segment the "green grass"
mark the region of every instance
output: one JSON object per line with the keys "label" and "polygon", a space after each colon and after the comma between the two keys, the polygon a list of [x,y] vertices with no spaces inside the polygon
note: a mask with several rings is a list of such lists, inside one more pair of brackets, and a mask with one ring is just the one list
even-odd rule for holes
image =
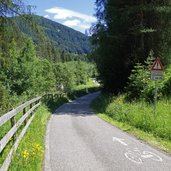
{"label": "green grass", "polygon": [[113,96],[103,95],[99,97],[92,103],[92,106],[95,111],[95,112],[99,114],[97,115],[106,121],[118,127],[123,130],[133,134],[140,139],[142,139],[149,143],[154,145],[170,153],[171,153],[171,104],[171,100],[163,100],[159,101],[157,113],[154,113],[154,107],[151,103],[151,105],[144,102],[138,102],[126,103],[124,100],[124,96],[119,96],[117,97]]}
{"label": "green grass", "polygon": [[90,80],[85,84],[76,86],[74,89],[75,90],[80,90],[88,88],[100,87],[96,84],[91,80]]}
{"label": "green grass", "polygon": [[[57,97],[52,100],[51,98],[47,100],[44,103],[44,105],[42,105],[36,110],[35,117],[29,127],[25,135],[21,141],[18,148],[16,152],[13,156],[13,159],[9,169],[11,171],[38,171],[42,170],[42,166],[44,157],[44,138],[47,124],[52,112],[58,107],[64,103],[68,101],[66,97]],[[12,147],[12,138],[9,143],[8,143],[6,147],[0,155],[0,166],[1,166],[6,157],[9,152],[11,147]],[[9,122],[0,127],[1,133],[0,131],[0,136],[1,138],[9,131],[10,127],[10,122]],[[17,120],[22,117],[22,113],[18,113],[16,117],[16,121]],[[23,124],[17,133],[18,136],[21,131],[23,127],[23,126]]]}
{"label": "green grass", "polygon": [[[4,149],[1,153],[0,156],[0,167],[1,167],[7,155],[10,151],[10,150],[13,145],[13,138],[11,138],[8,143]],[[6,122],[6,123],[1,126],[0,127],[0,139],[2,139],[11,128],[11,124],[10,120]],[[15,120],[16,122],[22,117],[23,113],[21,112],[20,112],[16,115]],[[17,131],[15,135],[18,136],[22,129],[24,125],[22,124],[18,130]]]}
{"label": "green grass", "polygon": [[90,80],[85,84],[74,87],[72,91],[68,94],[68,97],[71,99],[75,99],[79,97],[83,96],[87,94],[96,92],[100,90],[100,86],[95,83],[91,80]]}
{"label": "green grass", "polygon": [[13,159],[9,169],[11,171],[20,171],[18,170],[27,171],[32,171],[30,170],[40,171],[42,167],[44,151],[44,137],[47,123],[49,118],[51,114],[46,106],[43,105],[37,109],[35,117],[28,129],[27,133],[26,134],[21,141],[19,147],[13,157]]}

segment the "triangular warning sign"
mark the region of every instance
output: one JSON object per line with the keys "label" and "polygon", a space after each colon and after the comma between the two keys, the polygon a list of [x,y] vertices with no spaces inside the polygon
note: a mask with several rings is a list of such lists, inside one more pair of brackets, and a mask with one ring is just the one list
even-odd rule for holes
{"label": "triangular warning sign", "polygon": [[157,58],[154,62],[152,67],[151,70],[163,70],[163,66],[159,58]]}

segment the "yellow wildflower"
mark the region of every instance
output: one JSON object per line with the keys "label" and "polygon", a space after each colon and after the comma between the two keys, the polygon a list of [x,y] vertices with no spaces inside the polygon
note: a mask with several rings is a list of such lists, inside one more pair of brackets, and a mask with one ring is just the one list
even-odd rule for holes
{"label": "yellow wildflower", "polygon": [[29,156],[29,152],[26,150],[25,150],[22,152],[23,158],[28,158]]}
{"label": "yellow wildflower", "polygon": [[42,152],[42,146],[38,144],[33,144],[33,148],[34,152]]}

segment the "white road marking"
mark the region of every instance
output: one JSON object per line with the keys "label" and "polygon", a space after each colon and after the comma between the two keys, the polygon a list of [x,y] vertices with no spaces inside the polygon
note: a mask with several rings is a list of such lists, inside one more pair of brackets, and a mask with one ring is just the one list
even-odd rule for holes
{"label": "white road marking", "polygon": [[129,150],[125,153],[125,157],[131,161],[137,164],[141,164],[143,163],[142,161],[143,157],[145,159],[150,159],[155,161],[162,162],[163,160],[161,157],[154,153],[149,151],[143,151],[141,152],[140,150],[136,149],[132,150]]}
{"label": "white road marking", "polygon": [[163,160],[160,156],[152,152],[148,151],[143,151],[143,154],[140,156],[144,158],[149,158],[156,161],[162,162]]}
{"label": "white road marking", "polygon": [[128,143],[127,145],[124,141],[123,143],[124,139],[116,138],[118,137],[113,137],[113,141],[117,141],[123,145],[126,146],[128,146]]}
{"label": "white road marking", "polygon": [[130,152],[126,152],[125,155],[126,158],[133,162],[137,164],[142,164],[142,159],[135,154]]}

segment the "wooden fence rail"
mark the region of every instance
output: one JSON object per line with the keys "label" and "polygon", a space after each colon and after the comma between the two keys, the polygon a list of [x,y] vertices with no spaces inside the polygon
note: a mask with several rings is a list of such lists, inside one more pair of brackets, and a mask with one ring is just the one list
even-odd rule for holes
{"label": "wooden fence rail", "polygon": [[[0,141],[0,155],[4,149],[11,139],[11,137],[13,141],[13,145],[8,154],[0,169],[0,171],[7,171],[12,159],[13,154],[16,150],[18,146],[20,141],[26,132],[26,131],[33,119],[35,115],[33,112],[37,107],[41,105],[41,103],[40,101],[42,97],[37,97],[23,104],[0,117],[0,126],[4,125],[7,121],[10,121],[11,123],[11,128]],[[22,111],[23,112],[23,116],[16,122],[16,120],[15,118],[18,113]],[[20,125],[24,125],[24,127],[18,137],[16,137],[17,130],[22,126]],[[26,108],[28,107],[30,108],[27,112]]]}

